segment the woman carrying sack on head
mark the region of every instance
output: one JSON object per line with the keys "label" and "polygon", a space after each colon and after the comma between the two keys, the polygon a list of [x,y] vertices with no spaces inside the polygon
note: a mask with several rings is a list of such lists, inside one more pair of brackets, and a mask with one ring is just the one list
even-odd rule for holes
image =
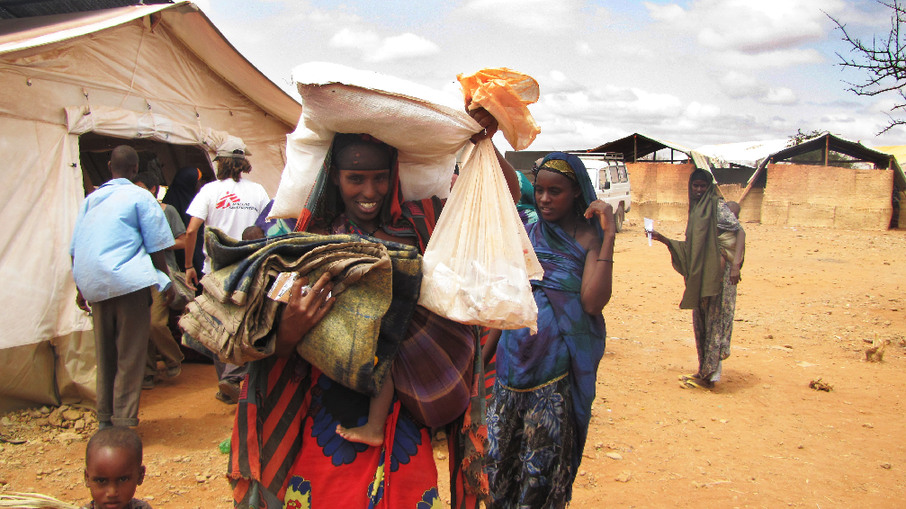
{"label": "woman carrying sack on head", "polygon": [[[231,447],[230,477],[234,480],[234,501],[237,507],[288,506],[295,503],[311,507],[429,507],[438,502],[436,469],[428,426],[417,420],[447,422],[463,412],[471,397],[472,369],[476,352],[472,327],[452,322],[423,309],[417,309],[390,372],[397,394],[378,426],[382,429],[379,442],[361,436],[358,428],[370,422],[369,411],[381,407],[364,394],[348,389],[305,361],[296,352],[296,346],[333,305],[330,282],[323,277],[304,290],[302,278],[294,284],[288,306],[283,310],[276,336],[276,355],[249,364],[247,397],[241,399]],[[369,136],[337,133],[324,162],[309,208],[302,212],[296,230],[322,234],[356,234],[368,238],[407,244],[424,251],[444,202],[436,197],[416,202],[406,202],[401,195],[395,149]],[[497,121],[483,109],[470,114],[487,131],[478,137],[493,136]],[[507,165],[513,186],[517,190],[515,171]]]}
{"label": "woman carrying sack on head", "polygon": [[542,507],[564,508],[571,498],[572,486],[582,458],[595,392],[596,370],[604,352],[606,331],[602,311],[611,298],[615,228],[612,206],[598,200],[584,165],[576,156],[555,152],[545,157],[537,172],[534,187],[534,207],[538,218],[532,221],[524,209],[520,213],[544,272],[542,281],[532,281],[533,294],[538,308],[537,334],[527,328],[502,331],[496,350],[497,379],[488,411],[488,475],[493,508]]}

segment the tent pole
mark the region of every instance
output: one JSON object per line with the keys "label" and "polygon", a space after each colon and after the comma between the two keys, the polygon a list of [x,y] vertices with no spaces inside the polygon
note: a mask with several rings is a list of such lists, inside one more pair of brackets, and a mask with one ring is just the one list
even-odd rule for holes
{"label": "tent pole", "polygon": [[829,156],[829,136],[825,136],[825,147],[823,155],[823,164],[824,166],[828,166]]}
{"label": "tent pole", "polygon": [[745,188],[739,197],[738,202],[741,205],[744,199],[747,195],[753,186],[755,182],[762,172],[766,170],[767,165],[771,163],[771,157],[764,160],[762,165],[758,167]]}

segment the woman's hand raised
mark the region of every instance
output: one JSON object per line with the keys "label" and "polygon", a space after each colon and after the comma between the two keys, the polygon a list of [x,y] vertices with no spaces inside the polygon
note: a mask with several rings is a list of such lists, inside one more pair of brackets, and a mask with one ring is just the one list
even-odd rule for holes
{"label": "woman's hand raised", "polygon": [[616,234],[615,218],[612,206],[601,200],[596,200],[591,203],[584,214],[585,219],[590,219],[596,217],[602,229],[605,233]]}

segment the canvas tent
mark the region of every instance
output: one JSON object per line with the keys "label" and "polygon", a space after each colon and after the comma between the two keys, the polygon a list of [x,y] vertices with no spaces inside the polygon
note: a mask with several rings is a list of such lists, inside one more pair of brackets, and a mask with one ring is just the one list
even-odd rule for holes
{"label": "canvas tent", "polygon": [[301,106],[264,76],[237,52],[197,7],[187,1],[173,4],[138,5],[93,11],[0,20],[0,180],[0,204],[4,225],[0,238],[0,273],[5,284],[0,291],[4,305],[0,311],[0,363],[5,367],[0,382],[0,412],[19,406],[94,398],[94,353],[90,319],[76,307],[68,249],[76,215],[84,195],[80,153],[90,136],[192,148],[209,160],[216,150],[228,143],[241,143],[253,154],[251,179],[262,183],[272,196],[276,190],[284,164],[285,137],[301,116]]}

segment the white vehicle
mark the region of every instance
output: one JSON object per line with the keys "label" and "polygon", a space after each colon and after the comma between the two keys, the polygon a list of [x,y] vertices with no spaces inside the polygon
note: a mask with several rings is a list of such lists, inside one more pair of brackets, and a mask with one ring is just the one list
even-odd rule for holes
{"label": "white vehicle", "polygon": [[595,187],[598,198],[613,207],[617,232],[621,231],[625,216],[631,207],[631,193],[629,175],[621,154],[581,152],[569,152],[578,157],[585,165],[592,183]]}

